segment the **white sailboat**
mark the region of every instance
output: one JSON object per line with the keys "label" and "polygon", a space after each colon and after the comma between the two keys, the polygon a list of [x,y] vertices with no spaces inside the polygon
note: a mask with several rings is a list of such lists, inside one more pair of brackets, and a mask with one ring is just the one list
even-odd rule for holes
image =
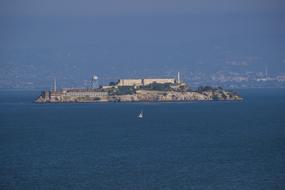
{"label": "white sailboat", "polygon": [[138,116],[138,118],[143,118],[143,112],[142,110]]}

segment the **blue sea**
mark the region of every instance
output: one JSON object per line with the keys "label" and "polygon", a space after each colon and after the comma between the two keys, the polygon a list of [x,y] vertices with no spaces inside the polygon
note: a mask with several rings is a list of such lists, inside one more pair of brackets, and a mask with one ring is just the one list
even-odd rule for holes
{"label": "blue sea", "polygon": [[[33,100],[39,95],[40,91],[0,91],[0,190],[81,190],[85,189],[104,190],[274,190],[285,190],[285,89],[252,89],[250,90],[237,90],[244,97],[244,101],[238,102],[223,102],[219,101],[209,102],[175,103],[115,103],[81,104],[34,104]],[[141,109],[145,112],[143,120],[136,118]]]}

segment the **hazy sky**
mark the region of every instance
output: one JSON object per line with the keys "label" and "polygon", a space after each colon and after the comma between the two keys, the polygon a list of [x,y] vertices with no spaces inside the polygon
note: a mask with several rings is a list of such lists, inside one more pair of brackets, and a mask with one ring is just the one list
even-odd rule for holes
{"label": "hazy sky", "polygon": [[30,15],[34,16],[41,15],[86,15],[109,14],[143,13],[182,13],[197,12],[201,13],[210,12],[241,12],[239,13],[248,12],[284,12],[284,0],[100,0],[102,1],[94,0],[21,0],[1,0],[0,5],[1,15]]}
{"label": "hazy sky", "polygon": [[0,0],[0,88],[1,80],[5,81],[17,77],[24,81],[32,81],[39,76],[44,76],[49,80],[56,75],[65,79],[81,80],[95,72],[101,76],[118,78],[125,76],[132,77],[149,74],[155,76],[172,74],[179,70],[185,75],[191,72],[216,72],[220,71],[245,73],[246,72],[260,72],[267,68],[272,73],[285,72],[285,0],[197,0],[193,1],[185,0],[106,0],[102,1],[86,0]]}

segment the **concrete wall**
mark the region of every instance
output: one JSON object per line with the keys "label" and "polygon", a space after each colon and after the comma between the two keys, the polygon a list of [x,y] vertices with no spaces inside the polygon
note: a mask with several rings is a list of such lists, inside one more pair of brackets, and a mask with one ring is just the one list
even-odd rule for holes
{"label": "concrete wall", "polygon": [[71,92],[66,92],[65,95],[68,96],[84,97],[86,96],[93,97],[99,97],[106,96],[109,94],[106,92],[100,92],[84,91],[69,91]]}
{"label": "concrete wall", "polygon": [[156,82],[155,83],[165,84],[163,83],[170,83],[174,84],[175,83],[175,79],[143,79],[143,84],[146,85]]}
{"label": "concrete wall", "polygon": [[58,97],[63,95],[64,94],[60,91],[51,91],[49,92],[50,98],[53,98]]}
{"label": "concrete wall", "polygon": [[117,85],[120,86],[139,86],[143,85],[142,80],[143,79],[121,79],[119,80]]}
{"label": "concrete wall", "polygon": [[174,84],[176,80],[177,79],[121,79],[119,80],[117,85],[120,86],[137,86],[148,85],[155,82],[158,83],[162,84],[166,83],[170,83]]}

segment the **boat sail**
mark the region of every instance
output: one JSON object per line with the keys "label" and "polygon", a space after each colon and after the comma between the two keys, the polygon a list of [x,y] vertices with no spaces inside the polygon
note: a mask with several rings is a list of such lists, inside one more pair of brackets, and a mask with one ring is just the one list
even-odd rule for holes
{"label": "boat sail", "polygon": [[138,118],[143,118],[143,112],[142,110],[138,116]]}

